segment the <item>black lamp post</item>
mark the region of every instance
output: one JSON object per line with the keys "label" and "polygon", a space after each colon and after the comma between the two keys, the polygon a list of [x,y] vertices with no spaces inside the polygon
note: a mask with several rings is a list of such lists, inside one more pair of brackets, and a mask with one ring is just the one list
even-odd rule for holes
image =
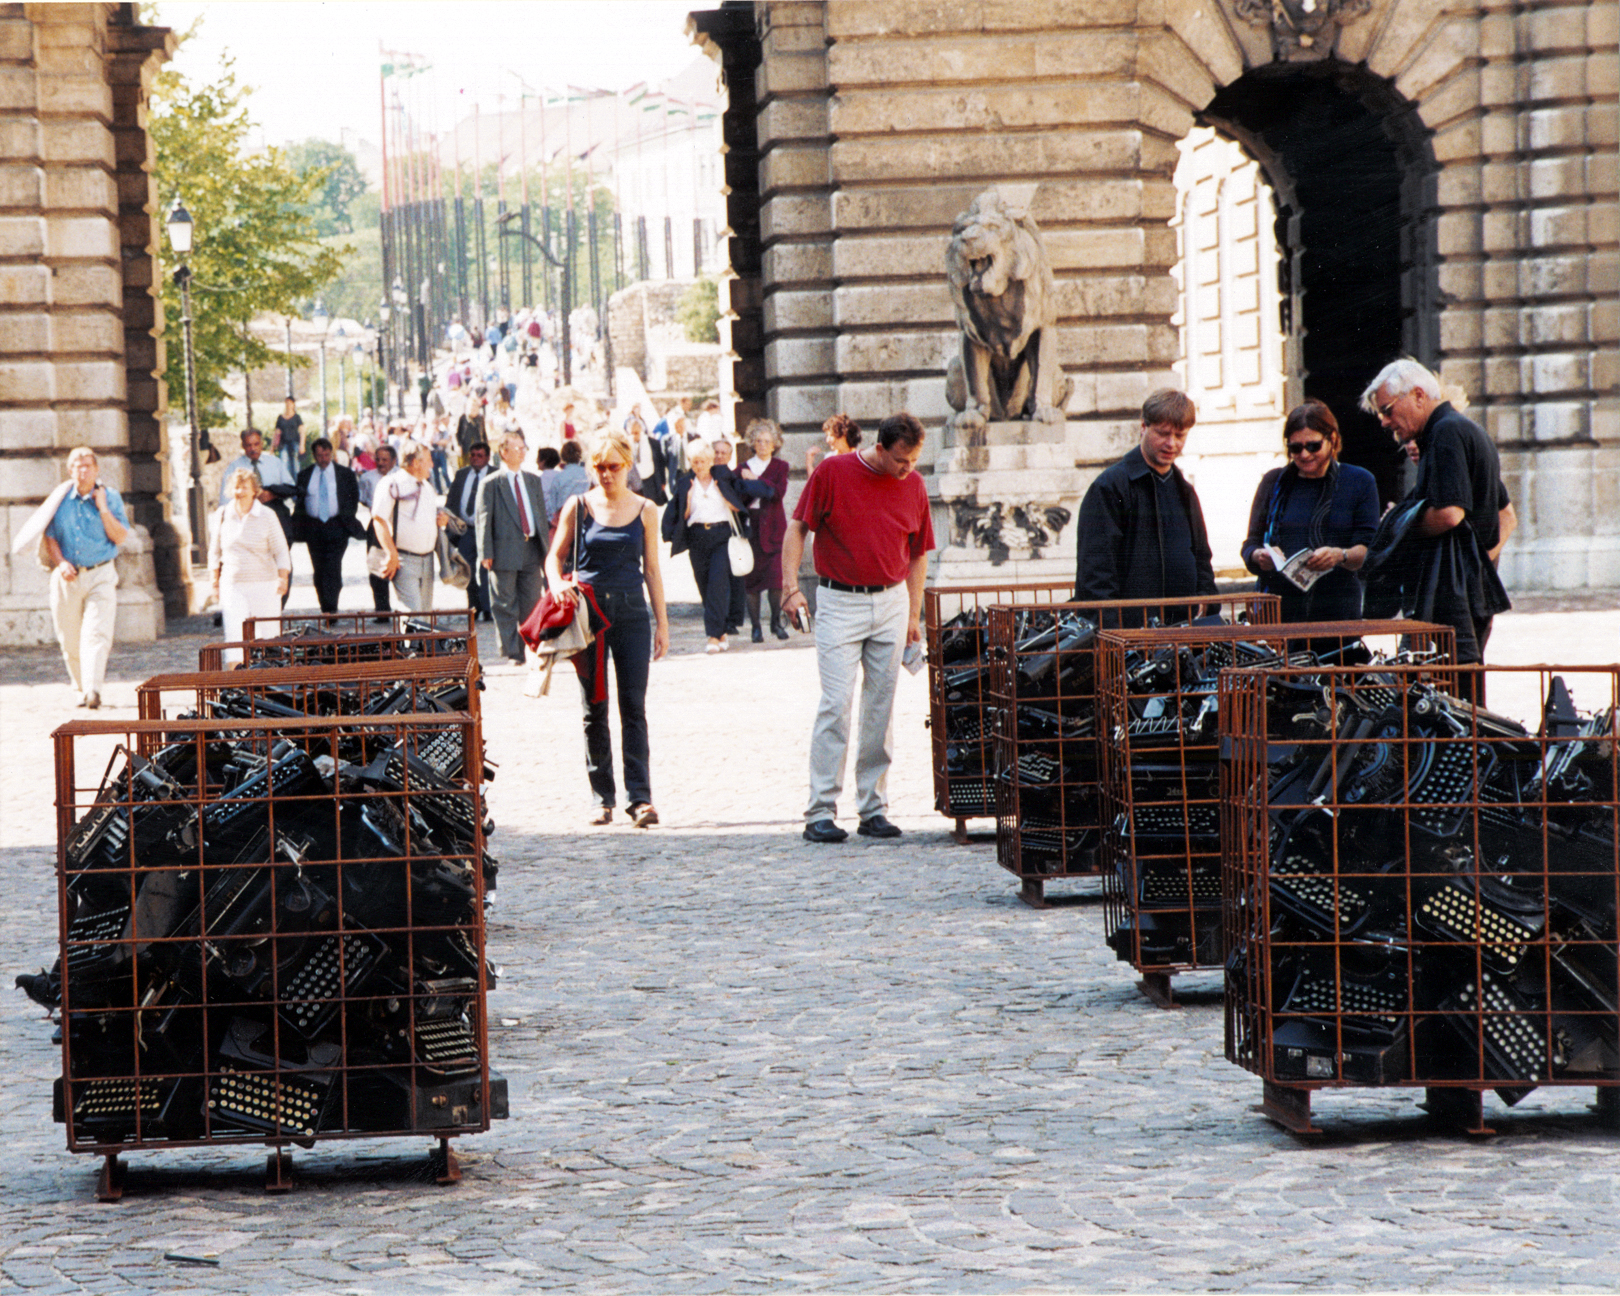
{"label": "black lamp post", "polygon": [[172,276],[182,295],[182,318],[188,426],[189,474],[188,500],[191,535],[191,560],[194,567],[205,563],[205,510],[202,496],[200,451],[203,435],[199,427],[197,404],[191,306],[189,292],[191,272],[185,260],[192,248],[194,227],[191,217],[178,199],[166,222],[171,249],[181,261]]}
{"label": "black lamp post", "polygon": [[[409,298],[401,278],[396,276],[390,290],[397,327],[401,334],[408,334],[409,320],[407,313]],[[406,417],[405,410],[404,390],[407,374],[405,358],[406,352],[397,335],[393,351],[395,365],[398,372],[396,384],[398,417],[402,420]]]}
{"label": "black lamp post", "polygon": [[391,415],[389,393],[389,385],[391,374],[389,364],[388,335],[392,311],[389,299],[386,295],[381,299],[379,307],[379,324],[376,335],[377,351],[377,365],[383,385],[382,415],[383,423],[387,423]]}
{"label": "black lamp post", "polygon": [[510,236],[526,239],[538,247],[549,263],[561,271],[561,338],[560,342],[562,379],[564,385],[571,385],[571,344],[570,305],[572,298],[571,260],[560,260],[554,256],[547,244],[525,230],[512,228],[508,223],[521,214],[512,210],[497,217],[502,237]]}
{"label": "black lamp post", "polygon": [[329,437],[328,409],[328,394],[326,368],[326,341],[330,318],[322,302],[318,299],[315,304],[312,318],[321,330],[319,361],[319,379],[321,390],[321,434],[323,438]]}

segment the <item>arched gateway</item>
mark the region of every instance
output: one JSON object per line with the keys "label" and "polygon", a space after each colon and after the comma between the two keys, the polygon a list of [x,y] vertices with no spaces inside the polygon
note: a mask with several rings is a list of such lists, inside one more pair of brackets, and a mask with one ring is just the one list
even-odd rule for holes
{"label": "arched gateway", "polygon": [[[1050,4],[755,0],[693,15],[693,34],[717,56],[732,99],[727,115],[732,383],[738,417],[765,411],[805,438],[835,409],[868,419],[904,405],[929,423],[944,578],[1064,576],[1074,536],[1040,537],[1004,527],[985,544],[985,514],[1049,518],[1074,505],[1097,470],[1130,443],[1135,408],[1154,385],[1198,383],[1188,340],[1187,253],[1243,245],[1191,242],[1175,177],[1191,132],[1210,128],[1258,164],[1273,226],[1274,265],[1249,268],[1269,306],[1284,399],[1325,398],[1346,424],[1350,455],[1396,491],[1398,468],[1376,426],[1353,408],[1362,383],[1393,353],[1412,352],[1469,394],[1473,414],[1497,441],[1522,525],[1502,564],[1511,587],[1571,589],[1620,586],[1620,335],[1615,164],[1617,4],[1528,0],[1507,13],[1453,0],[1063,0]],[[941,258],[953,218],[991,185],[1030,205],[1056,269],[1063,338],[1059,360],[1076,381],[1065,428],[1024,430],[963,457],[945,440],[944,368],[955,342]],[[1275,454],[1276,422],[1269,447],[1209,419],[1195,469],[1225,483],[1237,473],[1221,456]],[[1222,338],[1217,353],[1238,356],[1248,340]],[[1215,324],[1250,327],[1223,305]]]}

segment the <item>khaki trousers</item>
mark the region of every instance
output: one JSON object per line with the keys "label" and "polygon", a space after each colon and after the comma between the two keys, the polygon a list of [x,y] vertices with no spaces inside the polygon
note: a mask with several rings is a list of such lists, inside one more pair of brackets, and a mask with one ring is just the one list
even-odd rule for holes
{"label": "khaki trousers", "polygon": [[71,582],[54,570],[50,578],[50,609],[65,663],[75,689],[84,694],[101,693],[113,639],[116,616],[118,581],[115,562],[108,562],[89,571],[82,571]]}
{"label": "khaki trousers", "polygon": [[908,588],[903,583],[877,595],[855,594],[822,587],[818,589],[814,633],[822,693],[812,733],[810,755],[810,794],[805,816],[807,822],[834,818],[843,782],[850,737],[850,716],[858,680],[861,685],[855,771],[858,814],[863,820],[886,811],[886,777],[892,758],[892,714],[910,608]]}

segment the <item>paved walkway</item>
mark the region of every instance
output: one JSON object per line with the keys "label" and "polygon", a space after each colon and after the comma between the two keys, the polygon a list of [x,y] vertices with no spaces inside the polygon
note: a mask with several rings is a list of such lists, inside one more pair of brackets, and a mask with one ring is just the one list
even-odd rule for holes
{"label": "paved walkway", "polygon": [[[1224,1062],[1217,976],[1187,978],[1188,1008],[1152,1010],[1103,944],[1096,904],[1034,912],[1019,904],[988,839],[957,847],[930,808],[924,679],[902,680],[892,815],[908,832],[902,842],[809,847],[798,835],[816,670],[802,641],[703,657],[700,624],[683,608],[674,657],[655,668],[650,699],[659,830],[585,829],[586,795],[573,680],[538,702],[520,698],[520,673],[495,666],[485,700],[502,884],[488,945],[506,975],[491,1001],[493,1062],[510,1079],[512,1119],[460,1144],[465,1181],[443,1190],[422,1177],[424,1144],[353,1142],[294,1153],[299,1183],[286,1198],[262,1194],[263,1157],[246,1148],[135,1155],[123,1204],[93,1202],[94,1159],[68,1156],[48,1106],[59,1059],[40,1014],[8,982],[54,956],[50,729],[69,714],[70,695],[50,652],[0,655],[0,880],[0,1133],[5,1149],[0,1285],[42,1292],[519,1292],[551,1287],[608,1292],[1148,1290],[1614,1290],[1620,1139],[1589,1119],[1590,1089],[1539,1090],[1499,1122],[1500,1137],[1482,1142],[1428,1132],[1410,1091],[1332,1095],[1317,1102],[1330,1134],[1306,1147],[1253,1113],[1259,1081]],[[1614,660],[1620,614],[1590,610],[1502,618],[1493,656]],[[115,653],[110,715],[132,716],[133,684],[154,671],[191,666],[199,635]],[[165,1263],[163,1252],[215,1253],[218,1271]]]}

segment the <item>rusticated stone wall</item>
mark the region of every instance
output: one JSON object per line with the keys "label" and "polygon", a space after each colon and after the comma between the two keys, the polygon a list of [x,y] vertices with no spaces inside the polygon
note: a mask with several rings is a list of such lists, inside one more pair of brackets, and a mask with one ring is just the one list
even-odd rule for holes
{"label": "rusticated stone wall", "polygon": [[153,638],[163,629],[166,598],[183,613],[189,573],[168,513],[162,426],[161,309],[156,292],[156,230],[144,112],[151,75],[174,46],[167,30],[138,26],[130,4],[0,4],[0,546],[0,643],[50,642],[47,579],[31,554],[10,555],[10,535],[65,475],[66,453],[82,443],[97,449],[103,479],[123,493],[134,529],[120,556],[119,639]]}
{"label": "rusticated stone wall", "polygon": [[[1307,66],[1354,89],[1385,120],[1403,165],[1397,343],[1462,387],[1498,444],[1522,523],[1502,562],[1510,588],[1620,587],[1620,245],[1616,177],[1618,0],[1320,0],[1308,14],[1295,0],[1051,0],[754,0],[756,144],[765,404],[801,448],[835,409],[866,421],[906,407],[931,426],[928,463],[943,449],[945,362],[957,343],[941,264],[952,218],[990,184],[1029,204],[1055,264],[1063,330],[1060,359],[1075,380],[1066,439],[1082,483],[1132,442],[1139,401],[1151,387],[1177,381],[1176,148],[1222,92]],[[1052,548],[1073,553],[1072,530]]]}

